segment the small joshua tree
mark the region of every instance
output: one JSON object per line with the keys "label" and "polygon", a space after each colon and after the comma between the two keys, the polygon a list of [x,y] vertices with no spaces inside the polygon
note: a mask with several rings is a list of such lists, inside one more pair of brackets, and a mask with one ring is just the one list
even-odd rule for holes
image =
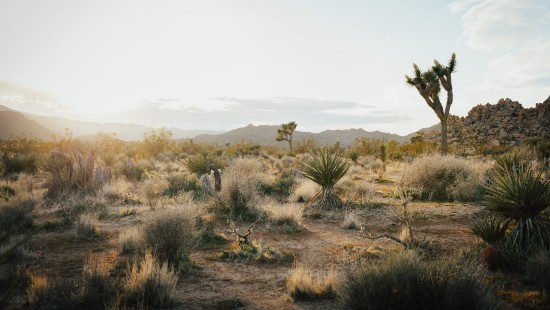
{"label": "small joshua tree", "polygon": [[350,166],[347,162],[345,158],[336,153],[330,153],[327,149],[323,149],[316,153],[312,153],[312,158],[304,162],[300,167],[303,176],[318,184],[322,187],[321,191],[314,197],[314,200],[319,200],[318,206],[325,209],[330,209],[340,207],[342,203],[334,189],[335,184],[346,174]]}
{"label": "small joshua tree", "polygon": [[[453,92],[451,74],[455,72],[456,62],[456,55],[453,53],[449,61],[447,66],[443,66],[436,60],[434,60],[434,64],[431,69],[424,72],[422,72],[416,64],[413,64],[414,72],[414,76],[410,77],[406,75],[406,82],[410,85],[415,87],[431,109],[433,110],[439,119],[441,124],[441,152],[444,156],[447,152],[447,130],[449,113],[453,100]],[[439,97],[442,86],[447,93],[447,98],[445,108],[444,110]]]}
{"label": "small joshua tree", "polygon": [[292,142],[293,134],[297,126],[297,124],[293,121],[285,124],[280,125],[282,127],[277,130],[277,134],[276,141],[286,141],[289,143],[290,153],[294,152],[293,151],[292,146]]}

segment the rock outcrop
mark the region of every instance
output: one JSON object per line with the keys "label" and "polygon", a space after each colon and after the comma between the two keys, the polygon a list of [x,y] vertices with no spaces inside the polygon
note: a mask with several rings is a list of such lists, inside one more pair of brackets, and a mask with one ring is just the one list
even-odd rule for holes
{"label": "rock outcrop", "polygon": [[[542,103],[537,103],[535,107],[531,108],[525,108],[518,102],[507,98],[499,100],[497,104],[478,105],[471,109],[466,117],[450,116],[448,131],[450,145],[474,146],[483,145],[497,145],[521,144],[526,138],[536,138],[550,140],[550,97]],[[437,130],[422,134],[425,140],[438,142],[440,138],[440,132]]]}

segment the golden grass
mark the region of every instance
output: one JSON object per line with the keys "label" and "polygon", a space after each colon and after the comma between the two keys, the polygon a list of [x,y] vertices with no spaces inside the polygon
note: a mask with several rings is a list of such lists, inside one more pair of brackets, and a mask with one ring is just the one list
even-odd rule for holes
{"label": "golden grass", "polygon": [[317,271],[315,272],[303,265],[295,265],[287,277],[287,288],[292,298],[297,299],[316,299],[333,298],[336,293],[337,282],[338,282],[336,273],[333,267],[332,267],[326,272]]}

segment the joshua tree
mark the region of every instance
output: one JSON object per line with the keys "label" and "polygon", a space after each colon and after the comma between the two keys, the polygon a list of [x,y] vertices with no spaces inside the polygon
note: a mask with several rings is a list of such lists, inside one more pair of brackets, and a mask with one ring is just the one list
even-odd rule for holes
{"label": "joshua tree", "polygon": [[282,124],[280,129],[277,130],[277,135],[276,140],[279,141],[286,141],[289,143],[290,153],[292,153],[292,137],[297,125],[294,121],[284,124]]}
{"label": "joshua tree", "polygon": [[[443,66],[436,60],[434,60],[434,64],[431,69],[424,72],[422,72],[416,64],[413,64],[414,70],[414,75],[412,78],[406,75],[406,82],[417,89],[419,93],[424,99],[428,105],[435,113],[439,119],[441,124],[441,152],[444,156],[447,152],[447,136],[448,118],[453,99],[453,94],[451,74],[455,71],[456,63],[456,55],[453,53],[449,61],[447,66]],[[443,87],[447,93],[447,100],[444,110],[439,97],[441,87]]]}
{"label": "joshua tree", "polygon": [[317,153],[313,153],[312,158],[306,161],[301,165],[300,169],[304,177],[305,177],[320,185],[323,189],[314,198],[319,200],[318,205],[319,207],[329,209],[341,206],[342,202],[334,190],[335,185],[347,172],[350,166],[347,162],[345,158],[335,153],[331,153],[326,148]]}

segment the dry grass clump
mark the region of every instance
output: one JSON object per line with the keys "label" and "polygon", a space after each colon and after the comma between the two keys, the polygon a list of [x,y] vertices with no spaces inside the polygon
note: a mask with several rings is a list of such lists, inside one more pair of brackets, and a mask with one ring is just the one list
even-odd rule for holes
{"label": "dry grass clump", "polygon": [[332,298],[336,296],[337,286],[337,282],[338,282],[336,274],[333,268],[324,273],[319,271],[315,272],[308,268],[302,265],[297,265],[290,271],[286,280],[287,288],[292,298],[298,300],[308,300]]}
{"label": "dry grass clump", "polygon": [[300,203],[310,201],[316,196],[320,188],[321,187],[314,182],[308,179],[301,179],[289,199],[292,202],[296,202]]}
{"label": "dry grass clump", "polygon": [[76,234],[77,238],[91,239],[100,236],[97,228],[98,221],[96,217],[90,214],[82,214],[76,224]]}
{"label": "dry grass clump", "polygon": [[162,195],[169,187],[169,182],[164,179],[149,179],[144,181],[141,185],[139,190],[142,196],[147,200],[148,204],[151,208],[155,207],[158,201],[161,201]]}
{"label": "dry grass clump", "polygon": [[171,209],[154,215],[146,221],[141,229],[144,246],[144,248],[149,249],[156,258],[167,263],[172,268],[180,269],[185,268],[185,264],[189,263],[189,255],[196,244],[196,238],[194,232],[194,215],[189,210]]}
{"label": "dry grass clump", "polygon": [[452,156],[432,155],[422,157],[417,158],[404,174],[403,182],[405,186],[415,189],[420,199],[424,199],[438,201],[470,201],[474,200],[482,187],[484,169],[465,159]]}
{"label": "dry grass clump", "polygon": [[353,230],[360,229],[361,227],[361,221],[357,212],[353,211],[347,211],[344,216],[344,220],[342,226],[345,229]]}
{"label": "dry grass clump", "polygon": [[252,242],[249,244],[245,244],[240,246],[234,245],[232,249],[228,250],[222,252],[219,257],[223,260],[236,261],[253,262],[270,264],[285,263],[291,262],[294,260],[294,256],[288,252],[276,249],[265,244],[257,244]]}
{"label": "dry grass clump", "polygon": [[224,213],[228,216],[235,219],[247,222],[256,221],[261,215],[256,207],[259,198],[257,184],[262,181],[263,177],[260,165],[257,161],[249,159],[238,159],[226,169],[222,176],[222,191],[218,197],[217,206],[218,212]]}
{"label": "dry grass clump", "polygon": [[485,280],[485,271],[481,266],[464,261],[424,262],[412,251],[385,254],[377,261],[364,264],[349,272],[340,287],[339,294],[346,307],[352,309],[501,309],[502,305],[494,296],[492,287]]}
{"label": "dry grass clump", "polygon": [[118,240],[120,252],[123,254],[134,253],[138,253],[142,252],[143,241],[143,237],[140,230],[138,226],[133,226],[123,230],[119,234]]}
{"label": "dry grass clump", "polygon": [[31,226],[33,222],[33,217],[32,212],[37,204],[37,200],[31,198],[27,198],[20,196],[18,196],[8,201],[0,201],[0,235],[18,230],[23,228],[27,228]]}
{"label": "dry grass clump", "polygon": [[270,222],[274,225],[282,227],[283,231],[288,232],[300,232],[303,228],[301,227],[302,223],[303,211],[303,206],[296,204],[268,204],[266,205],[261,205],[260,208],[266,213],[268,217]]}
{"label": "dry grass clump", "polygon": [[133,264],[127,275],[123,285],[123,295],[127,304],[133,305],[137,307],[145,307],[150,306],[158,308],[172,305],[173,301],[173,295],[178,278],[176,273],[169,268],[167,263],[161,263],[148,251],[142,260]]}
{"label": "dry grass clump", "polygon": [[347,179],[349,180],[343,180],[337,185],[337,189],[342,191],[344,197],[348,203],[352,203],[360,205],[366,205],[370,203],[376,196],[376,188],[374,184],[368,181],[354,181]]}

